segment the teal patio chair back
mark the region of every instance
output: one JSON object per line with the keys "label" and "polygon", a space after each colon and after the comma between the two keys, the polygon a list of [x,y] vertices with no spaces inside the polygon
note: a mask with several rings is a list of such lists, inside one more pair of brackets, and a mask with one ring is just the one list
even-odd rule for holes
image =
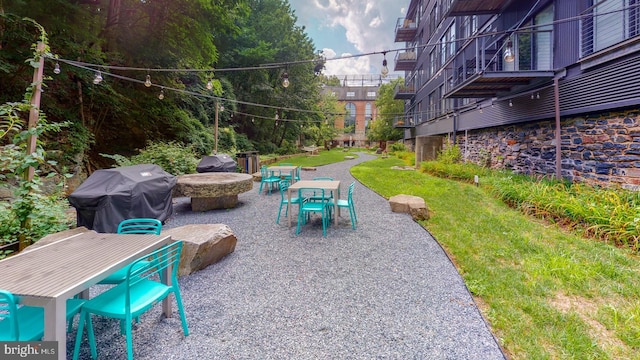
{"label": "teal patio chair back", "polygon": [[[327,193],[321,197],[321,196],[317,194],[309,198],[313,201],[330,201],[333,197],[333,193],[331,192],[332,193]],[[334,181],[334,178],[330,177],[314,177],[313,180],[316,181]]]}
{"label": "teal patio chair back", "polygon": [[298,221],[296,229],[296,234],[299,234],[301,230],[301,226],[305,224],[311,213],[318,213],[321,215],[321,219],[323,232],[323,236],[327,236],[327,228],[329,224],[331,214],[329,206],[329,201],[322,201],[314,200],[313,198],[325,199],[325,190],[318,188],[302,188],[298,190],[299,208]]}
{"label": "teal patio chair back", "polygon": [[268,190],[269,195],[273,189],[274,185],[278,183],[281,180],[279,176],[277,176],[269,174],[268,167],[264,165],[260,167],[261,173],[261,180],[260,185],[258,191],[260,193],[262,193],[262,188],[266,183]]}
{"label": "teal patio chair back", "polygon": [[11,293],[4,290],[0,290],[0,340],[5,341],[36,341],[41,339],[44,334],[44,309],[36,307],[26,306],[19,307],[17,298]]}
{"label": "teal patio chair back", "polygon": [[[150,218],[134,218],[132,219],[127,219],[120,222],[117,229],[117,234],[151,234],[160,235],[162,228],[162,224],[159,220]],[[129,265],[124,267],[113,273],[106,278],[99,282],[99,284],[120,284],[125,280]]]}
{"label": "teal patio chair back", "polygon": [[301,180],[301,176],[302,166],[298,166],[294,174],[294,181],[299,181]]}
{"label": "teal patio chair back", "polygon": [[[348,208],[352,227],[355,231],[357,222],[357,217],[353,200],[353,195],[355,186],[355,182],[352,182],[349,186],[347,199],[336,199],[338,208]],[[332,200],[329,206],[333,207],[334,205]]]}
{"label": "teal patio chair back", "polygon": [[150,218],[134,218],[121,221],[118,226],[117,231],[118,234],[153,234],[160,235],[162,228],[162,224],[159,220]]}
{"label": "teal patio chair back", "polygon": [[[18,297],[5,290],[0,290],[0,341],[36,341],[41,340],[44,334],[44,308],[32,306],[20,306]],[[69,299],[66,303],[66,316],[70,330],[73,318],[80,310],[85,301],[82,299]]]}
{"label": "teal patio chair back", "polygon": [[[150,309],[172,293],[175,295],[178,311],[181,319],[183,334],[188,337],[189,332],[180,292],[177,275],[178,267],[183,243],[179,240],[133,262],[128,269],[125,281],[121,284],[110,289],[87,301],[82,308],[79,322],[73,359],[78,359],[84,327],[86,323],[92,358],[98,357],[91,319],[91,314],[117,319],[126,325],[125,331],[128,359],[133,360],[132,320]],[[168,269],[170,269],[168,276],[170,280],[166,284],[160,280]]]}
{"label": "teal patio chair back", "polygon": [[288,189],[290,185],[289,180],[281,180],[279,185],[281,198],[277,217],[276,224],[279,224],[281,213],[282,208],[285,207],[285,216],[288,216],[288,210],[291,205],[300,203],[298,196],[292,196],[290,202],[288,196]]}

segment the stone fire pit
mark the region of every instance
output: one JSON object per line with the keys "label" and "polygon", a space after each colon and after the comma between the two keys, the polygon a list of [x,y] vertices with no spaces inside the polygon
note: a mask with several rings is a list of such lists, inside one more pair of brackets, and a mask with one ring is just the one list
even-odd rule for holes
{"label": "stone fire pit", "polygon": [[236,207],[238,200],[238,194],[252,190],[253,184],[253,179],[252,175],[243,173],[217,172],[190,174],[178,176],[176,185],[173,189],[173,197],[191,197],[191,203],[192,211],[205,211],[213,209],[224,209]]}

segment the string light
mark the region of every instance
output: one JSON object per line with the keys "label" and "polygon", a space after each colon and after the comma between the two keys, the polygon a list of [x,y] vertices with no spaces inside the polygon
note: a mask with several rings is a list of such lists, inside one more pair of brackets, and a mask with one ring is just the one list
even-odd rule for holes
{"label": "string light", "polygon": [[98,84],[103,81],[103,78],[100,71],[97,71],[94,78],[93,82],[94,84]]}
{"label": "string light", "polygon": [[56,74],[60,74],[61,70],[60,71],[60,66],[58,62],[56,62],[54,68],[53,72]]}
{"label": "string light", "polygon": [[209,80],[206,85],[206,87],[208,90],[212,90],[213,86],[212,80]]}
{"label": "string light", "polygon": [[158,99],[163,100],[164,98],[164,88],[162,88],[159,95],[158,94]]}
{"label": "string light", "polygon": [[389,70],[387,66],[386,54],[386,50],[384,53],[383,51],[383,59],[381,72],[381,76],[384,78],[386,78],[389,72]]}
{"label": "string light", "polygon": [[282,85],[284,88],[288,88],[290,84],[289,77],[288,78],[288,73],[285,71],[282,76],[283,80]]}
{"label": "string light", "polygon": [[151,87],[152,85],[151,78],[149,74],[148,75],[147,73],[146,78],[144,85],[147,87]]}
{"label": "string light", "polygon": [[509,106],[512,107],[513,107],[513,103],[512,100],[509,100]]}
{"label": "string light", "polygon": [[504,60],[509,63],[513,62],[515,59],[513,52],[513,44],[511,38],[508,38],[505,49],[504,56]]}

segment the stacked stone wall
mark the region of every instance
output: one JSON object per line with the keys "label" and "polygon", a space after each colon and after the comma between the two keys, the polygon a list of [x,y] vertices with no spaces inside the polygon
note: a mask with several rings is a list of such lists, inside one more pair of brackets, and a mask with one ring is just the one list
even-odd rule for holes
{"label": "stacked stone wall", "polygon": [[[640,191],[640,118],[636,110],[616,113],[612,112],[580,117],[563,119],[561,125],[562,177],[573,181],[608,186],[615,185]],[[496,168],[506,168],[518,173],[542,176],[555,176],[555,121],[541,121],[507,126],[490,128],[467,132],[467,138],[459,137],[459,143],[468,161]]]}

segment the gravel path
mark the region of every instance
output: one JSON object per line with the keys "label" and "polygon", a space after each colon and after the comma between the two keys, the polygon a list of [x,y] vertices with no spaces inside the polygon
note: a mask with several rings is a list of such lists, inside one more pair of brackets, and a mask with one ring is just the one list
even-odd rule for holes
{"label": "gravel path", "polygon": [[[191,213],[188,198],[174,199],[174,214],[164,226],[169,228],[196,223],[223,223],[231,227],[238,239],[235,251],[217,263],[179,280],[190,331],[190,336],[183,336],[175,306],[173,319],[160,319],[160,305],[146,313],[133,329],[135,359],[475,359],[505,359],[454,266],[432,236],[406,214],[391,213],[387,200],[356,182],[354,200],[359,221],[357,230],[351,230],[348,213],[344,208],[339,223],[328,228],[328,237],[323,237],[319,221],[305,226],[300,235],[295,236],[295,225],[288,229],[284,213],[279,226],[275,222],[280,194],[258,194],[256,182],[252,191],[240,195],[236,209]],[[119,334],[118,323],[112,320],[94,318],[100,359],[126,359],[125,337]],[[358,159],[320,167],[315,171],[302,171],[302,179],[310,179],[315,176],[331,176],[342,182],[342,194],[346,197],[346,188],[353,180],[348,167],[374,157],[362,153]],[[86,337],[82,345],[81,358],[90,359]],[[75,338],[69,335],[70,355]]]}

